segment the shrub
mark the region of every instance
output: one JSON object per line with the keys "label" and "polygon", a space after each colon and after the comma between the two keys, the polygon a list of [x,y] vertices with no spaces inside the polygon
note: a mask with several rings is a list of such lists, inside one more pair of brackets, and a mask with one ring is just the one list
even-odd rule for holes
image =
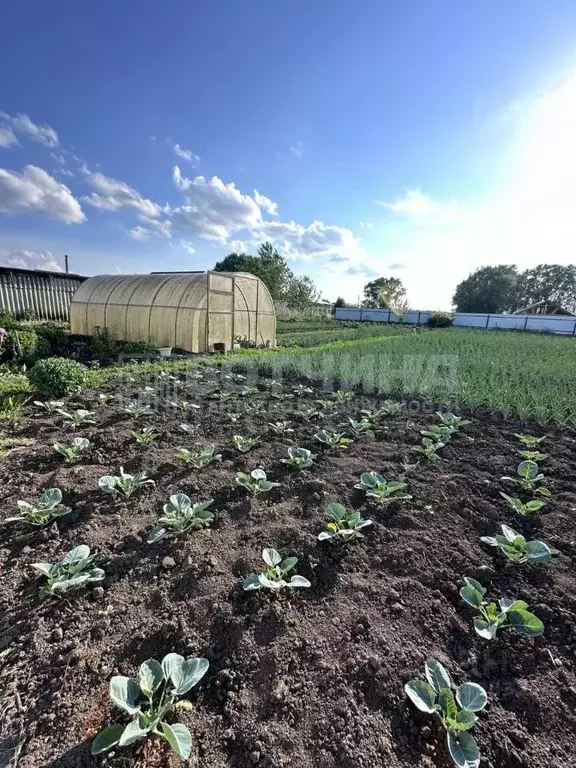
{"label": "shrub", "polygon": [[121,341],[117,342],[118,350],[119,353],[125,355],[136,355],[157,354],[157,346],[150,342],[142,340],[136,340],[134,341]]}
{"label": "shrub", "polygon": [[44,338],[50,347],[66,343],[70,335],[68,329],[55,323],[47,323],[36,326],[35,330],[38,335]]}
{"label": "shrub", "polygon": [[9,329],[17,325],[17,321],[12,311],[8,309],[0,309],[0,326],[6,329]]}
{"label": "shrub", "polygon": [[452,314],[445,312],[432,312],[427,322],[427,325],[432,328],[443,328],[452,326],[453,322],[453,318]]}
{"label": "shrub", "polygon": [[87,368],[80,363],[69,359],[52,357],[39,361],[34,365],[29,374],[29,380],[34,387],[45,395],[51,397],[59,397],[79,391],[89,385],[89,373]]}
{"label": "shrub", "polygon": [[43,355],[49,354],[50,346],[44,337],[39,336],[35,330],[31,329],[21,329],[16,327],[9,331],[6,337],[4,345],[7,359],[22,358],[30,358],[39,357]]}

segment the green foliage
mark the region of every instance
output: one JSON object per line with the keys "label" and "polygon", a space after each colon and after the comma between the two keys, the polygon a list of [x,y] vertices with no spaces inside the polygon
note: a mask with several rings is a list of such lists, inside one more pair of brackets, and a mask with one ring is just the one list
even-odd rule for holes
{"label": "green foliage", "polygon": [[526,434],[516,433],[515,436],[525,448],[530,449],[534,449],[538,447],[542,442],[546,440],[546,436],[538,437],[532,435]]}
{"label": "green foliage", "polygon": [[133,401],[123,408],[122,411],[125,414],[134,418],[142,418],[153,415],[154,411],[149,404],[143,404]]}
{"label": "green foliage", "polygon": [[570,311],[576,311],[576,265],[572,264],[561,265],[549,264],[540,264],[533,268],[524,271],[520,277],[517,303],[519,308],[527,307],[540,301],[547,301],[558,304]]}
{"label": "green foliage", "polygon": [[49,354],[50,350],[50,346],[44,337],[38,335],[34,329],[28,328],[15,327],[8,332],[4,344],[4,348],[7,359],[24,359],[28,360],[45,355]]}
{"label": "green foliage", "polygon": [[440,460],[442,458],[438,455],[437,451],[444,447],[445,443],[426,436],[421,439],[421,445],[412,447],[412,451],[422,455],[429,460],[435,462]]}
{"label": "green foliage", "polygon": [[539,472],[539,468],[535,461],[528,460],[521,461],[517,468],[517,477],[504,476],[500,479],[513,483],[518,486],[521,490],[534,493],[536,495],[549,497],[551,495],[549,489],[537,485],[544,479],[544,475]]}
{"label": "green foliage", "polygon": [[239,435],[233,435],[233,443],[235,447],[239,452],[243,453],[247,453],[255,447],[260,443],[260,437],[257,436],[253,437],[246,437]]}
{"label": "green foliage", "polygon": [[465,279],[459,283],[453,297],[453,302],[458,312],[483,313],[489,313],[494,314],[513,311],[518,307],[518,283],[519,277],[516,267],[512,265],[499,265],[478,268]]}
{"label": "green foliage", "polygon": [[82,364],[70,359],[53,357],[38,361],[32,368],[29,374],[31,385],[48,397],[60,397],[77,392],[89,385],[89,373],[87,368]]}
{"label": "green foliage", "polygon": [[519,634],[530,637],[542,635],[544,631],[544,625],[540,619],[528,611],[528,606],[524,601],[501,598],[497,603],[484,600],[486,590],[479,582],[466,576],[465,584],[460,590],[460,596],[468,604],[477,610],[478,614],[474,621],[474,628],[477,634],[485,639],[495,639],[499,630],[510,628]]}
{"label": "green foliage", "polygon": [[58,453],[63,456],[66,463],[71,463],[77,460],[84,453],[88,450],[91,444],[88,439],[80,437],[76,437],[72,439],[70,444],[66,444],[58,442],[54,443],[54,450]]}
{"label": "green foliage", "polygon": [[188,708],[188,702],[178,700],[193,688],[205,676],[210,663],[204,658],[184,658],[178,654],[172,653],[164,657],[161,663],[154,659],[146,660],[140,667],[137,679],[120,676],[113,677],[110,682],[109,692],[110,698],[114,705],[127,713],[133,720],[126,726],[116,724],[108,726],[99,733],[92,743],[91,751],[92,755],[97,755],[105,752],[116,746],[123,747],[130,745],[150,734],[154,734],[165,740],[181,759],[186,760],[190,757],[192,742],[191,734],[186,726],[180,723],[169,724],[164,720],[171,711]]}
{"label": "green foliage", "polygon": [[322,541],[329,540],[340,540],[346,542],[356,538],[362,537],[361,529],[372,524],[372,520],[364,520],[360,512],[346,507],[339,503],[332,503],[327,506],[327,513],[330,521],[326,524],[326,530],[321,532],[318,536],[318,540]]}
{"label": "green foliage", "polygon": [[332,400],[337,404],[341,405],[345,405],[351,402],[354,397],[354,393],[350,391],[344,390],[337,390],[332,393]]}
{"label": "green foliage", "polygon": [[139,446],[148,446],[155,442],[160,436],[160,433],[155,431],[153,427],[145,427],[140,430],[131,431],[131,435]]}
{"label": "green foliage", "polygon": [[535,450],[521,450],[517,452],[521,458],[535,462],[540,462],[545,460],[548,458],[548,454]]}
{"label": "green foliage", "polygon": [[236,482],[241,486],[247,489],[250,494],[254,496],[268,492],[274,488],[279,487],[279,483],[268,480],[265,470],[259,469],[254,469],[249,474],[239,471],[236,474]]}
{"label": "green foliage", "polygon": [[453,322],[453,317],[451,313],[445,312],[432,312],[429,317],[427,321],[427,325],[431,328],[444,328],[452,326]]}
{"label": "green foliage", "polygon": [[71,413],[61,410],[58,411],[64,418],[63,425],[67,427],[74,428],[81,426],[93,425],[97,422],[91,418],[94,414],[94,413],[85,409],[78,409]]}
{"label": "green foliage", "polygon": [[453,432],[458,432],[462,426],[470,425],[471,421],[463,419],[463,417],[458,416],[451,412],[441,413],[443,412],[436,412],[436,414],[440,420],[441,426],[447,427],[453,430]]}
{"label": "green foliage", "polygon": [[0,308],[0,326],[7,330],[13,327],[18,325],[18,321],[12,311],[4,308]]}
{"label": "green foliage", "polygon": [[48,412],[60,411],[60,410],[64,405],[64,401],[38,401],[34,401],[34,405]]}
{"label": "green foliage", "polygon": [[367,283],[364,287],[364,295],[363,306],[371,308],[389,308],[390,304],[395,304],[403,301],[406,295],[406,291],[400,279],[393,277],[391,278],[381,277]]}
{"label": "green foliage", "polygon": [[481,541],[490,546],[498,548],[508,561],[516,564],[535,563],[546,563],[551,560],[552,552],[546,544],[538,540],[527,541],[524,536],[517,532],[513,529],[505,525],[501,525],[502,535],[498,534],[493,537],[485,536],[481,537]]}
{"label": "green foliage", "polygon": [[294,432],[294,429],[291,428],[291,421],[279,421],[277,422],[269,422],[268,425],[271,431],[276,434],[280,435],[284,435],[289,434]]}
{"label": "green foliage", "polygon": [[99,479],[99,488],[106,493],[113,495],[118,494],[127,498],[131,496],[138,490],[147,485],[155,485],[154,480],[150,479],[145,471],[137,472],[133,475],[124,472],[123,467],[120,467],[120,472],[119,476],[104,476]]}
{"label": "green foliage", "polygon": [[213,504],[213,499],[192,503],[189,497],[181,492],[171,496],[169,502],[163,506],[163,513],[158,520],[158,524],[149,534],[147,542],[151,544],[170,536],[175,536],[207,526],[213,521],[215,515],[207,509]]}
{"label": "green foliage", "polygon": [[506,501],[513,510],[516,513],[522,516],[529,516],[536,513],[545,505],[544,501],[534,499],[527,502],[524,502],[516,497],[512,497],[500,491],[500,494]]}
{"label": "green foliage", "polygon": [[262,551],[262,558],[267,567],[265,572],[257,574],[256,573],[250,574],[243,580],[243,588],[247,591],[258,590],[263,588],[276,591],[285,588],[293,588],[310,587],[311,583],[304,577],[297,575],[292,575],[289,582],[285,578],[295,569],[299,559],[295,557],[290,557],[283,560],[280,554],[274,549],[269,548]]}
{"label": "green foliage", "polygon": [[455,427],[449,426],[442,424],[441,425],[431,424],[426,429],[421,431],[421,434],[426,437],[431,438],[434,442],[438,442],[444,445],[451,441],[453,434],[457,431]]}
{"label": "green foliage", "polygon": [[313,436],[317,440],[328,447],[342,449],[348,449],[354,440],[345,436],[344,433],[338,433],[325,430],[321,430]]}
{"label": "green foliage", "polygon": [[176,453],[176,458],[198,470],[203,469],[213,461],[221,459],[221,454],[215,453],[216,449],[214,445],[205,445],[192,451],[185,448],[178,449]]}
{"label": "green foliage", "polygon": [[89,583],[96,583],[102,581],[105,577],[104,571],[100,568],[90,567],[95,556],[90,554],[90,548],[85,545],[80,545],[69,551],[62,560],[55,563],[35,563],[31,566],[41,573],[46,579],[46,583],[40,590],[41,596],[58,596]]}
{"label": "green foliage", "polygon": [[60,488],[52,488],[43,492],[38,502],[34,504],[19,500],[17,503],[20,513],[18,516],[7,518],[5,523],[21,523],[33,526],[43,526],[62,516],[69,514],[72,509],[61,504],[63,496]]}
{"label": "green foliage", "polygon": [[438,716],[447,734],[447,743],[451,757],[458,768],[478,768],[480,761],[480,754],[474,739],[468,731],[473,728],[477,719],[476,713],[482,711],[487,703],[487,694],[483,687],[475,683],[467,682],[456,688],[456,696],[452,691],[452,684],[446,669],[436,660],[430,659],[425,662],[425,672],[426,680],[414,679],[405,684],[404,690],[409,699],[420,711]]}
{"label": "green foliage", "polygon": [[67,342],[70,334],[67,328],[56,323],[48,323],[50,322],[37,325],[35,329],[38,335],[43,337],[50,347],[61,345]]}
{"label": "green foliage", "polygon": [[108,362],[117,358],[118,354],[118,345],[111,331],[107,328],[96,328],[94,334],[91,338],[91,354],[93,359],[102,362]]}
{"label": "green foliage", "polygon": [[324,418],[324,414],[322,411],[318,410],[312,406],[302,406],[294,411],[295,415],[305,421],[316,420],[320,420]]}
{"label": "green foliage", "polygon": [[299,470],[307,469],[313,465],[316,455],[307,449],[298,447],[290,447],[288,450],[289,459],[282,459],[281,462]]}
{"label": "green foliage", "polygon": [[398,481],[388,481],[381,475],[374,471],[363,472],[360,478],[360,482],[353,487],[365,492],[367,497],[375,500],[380,504],[384,506],[396,502],[409,501],[413,497],[404,493],[407,487],[405,483]]}

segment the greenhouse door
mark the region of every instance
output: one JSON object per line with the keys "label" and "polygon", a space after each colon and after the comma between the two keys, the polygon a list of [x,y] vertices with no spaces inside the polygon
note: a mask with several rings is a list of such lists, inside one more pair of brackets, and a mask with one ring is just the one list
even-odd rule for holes
{"label": "greenhouse door", "polygon": [[[234,334],[234,280],[231,276],[213,272],[207,272],[207,298],[206,351],[211,352],[215,351],[215,345],[223,345],[226,352],[233,350]],[[220,347],[216,346],[216,350]]]}

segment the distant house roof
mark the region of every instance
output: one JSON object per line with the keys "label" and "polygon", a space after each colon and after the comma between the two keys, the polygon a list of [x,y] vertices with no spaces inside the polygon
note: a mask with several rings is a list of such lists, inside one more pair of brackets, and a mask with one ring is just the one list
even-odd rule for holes
{"label": "distant house roof", "polygon": [[0,266],[0,274],[9,275],[30,275],[38,277],[67,279],[74,280],[86,280],[87,278],[81,275],[70,273],[36,269],[31,269],[9,266]]}
{"label": "distant house roof", "polygon": [[546,300],[543,300],[518,310],[513,313],[516,314],[535,314],[558,315],[576,317],[576,314],[564,308],[557,303]]}

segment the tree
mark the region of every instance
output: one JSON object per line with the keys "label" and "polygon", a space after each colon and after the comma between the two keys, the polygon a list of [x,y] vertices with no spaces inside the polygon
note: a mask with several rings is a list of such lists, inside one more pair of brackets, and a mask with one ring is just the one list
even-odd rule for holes
{"label": "tree", "polygon": [[519,276],[516,266],[510,265],[485,266],[476,270],[458,285],[453,297],[453,302],[458,312],[468,312],[489,313],[493,314],[514,311],[518,305]]}
{"label": "tree", "polygon": [[548,301],[558,304],[571,311],[576,311],[576,265],[563,265],[542,264],[522,272],[519,279],[517,309],[532,305],[541,301]]}
{"label": "tree", "polygon": [[391,305],[398,304],[404,300],[406,296],[406,291],[400,279],[395,277],[388,278],[383,276],[368,283],[364,286],[364,295],[363,306],[371,308],[386,308],[394,311]]}
{"label": "tree", "polygon": [[293,275],[284,294],[283,300],[289,309],[305,310],[318,300],[320,296],[312,279],[308,276],[304,275],[299,277]]}
{"label": "tree", "polygon": [[266,242],[258,248],[257,257],[244,253],[232,253],[214,266],[214,271],[227,272],[248,272],[257,276],[266,284],[274,301],[279,301],[283,299],[290,283],[294,276],[286,261],[270,243]]}
{"label": "tree", "polygon": [[334,304],[334,308],[345,308],[346,306],[346,302],[344,298],[339,296],[336,300]]}

